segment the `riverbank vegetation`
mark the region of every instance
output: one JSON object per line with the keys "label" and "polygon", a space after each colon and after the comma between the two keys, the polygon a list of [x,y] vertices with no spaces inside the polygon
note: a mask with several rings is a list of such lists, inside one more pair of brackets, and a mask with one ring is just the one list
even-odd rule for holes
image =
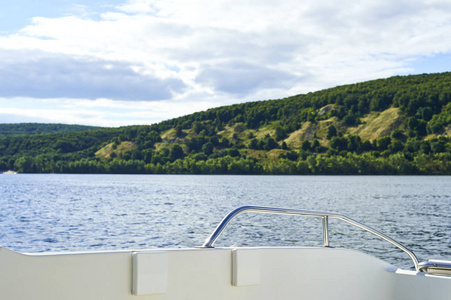
{"label": "riverbank vegetation", "polygon": [[0,170],[10,169],[26,173],[106,173],[161,174],[331,174],[335,175],[368,174],[386,175],[391,174],[451,174],[451,73],[395,77],[337,87],[313,93],[299,95],[283,99],[252,102],[217,108],[173,119],[149,126],[134,126],[94,129],[75,132],[30,134],[26,135],[0,135]]}

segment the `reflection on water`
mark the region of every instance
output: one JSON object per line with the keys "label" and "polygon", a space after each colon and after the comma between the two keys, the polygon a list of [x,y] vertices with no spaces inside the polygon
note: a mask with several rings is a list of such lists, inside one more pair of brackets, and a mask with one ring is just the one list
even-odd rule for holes
{"label": "reflection on water", "polygon": [[[213,176],[159,175],[0,175],[0,245],[21,252],[66,251],[120,249],[137,249],[161,247],[189,247],[201,245],[225,214],[240,205],[256,205],[339,212],[378,230],[397,240],[415,252],[420,259],[451,259],[451,177],[329,176]],[[317,218],[244,213],[234,220],[217,242],[215,246],[228,246],[238,242],[244,245],[299,246],[319,246],[322,242],[321,220]],[[399,266],[409,268],[412,264],[408,256],[396,248],[372,235],[337,220],[330,220],[330,244],[335,247],[349,247],[370,253]]]}

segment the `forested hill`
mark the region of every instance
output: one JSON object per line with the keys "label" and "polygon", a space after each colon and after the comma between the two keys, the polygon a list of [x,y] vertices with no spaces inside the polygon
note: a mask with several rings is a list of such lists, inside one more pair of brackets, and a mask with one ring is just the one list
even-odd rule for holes
{"label": "forested hill", "polygon": [[0,135],[26,135],[33,134],[56,133],[61,133],[83,131],[95,129],[101,128],[100,127],[80,125],[54,124],[32,123],[16,123],[12,124],[0,124]]}
{"label": "forested hill", "polygon": [[342,86],[283,99],[252,102],[217,108],[173,119],[149,126],[133,126],[56,134],[44,134],[28,136],[0,136],[0,170],[12,169],[21,172],[108,173],[167,173],[192,174],[451,174],[451,73],[442,73],[395,77]]}

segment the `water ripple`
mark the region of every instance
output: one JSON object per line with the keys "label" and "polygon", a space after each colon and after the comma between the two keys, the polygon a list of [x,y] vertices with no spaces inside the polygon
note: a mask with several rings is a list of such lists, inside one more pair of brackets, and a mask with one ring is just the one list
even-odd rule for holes
{"label": "water ripple", "polygon": [[[138,249],[164,247],[176,248],[199,246],[228,211],[242,205],[256,205],[332,211],[343,213],[392,237],[413,250],[420,258],[451,259],[451,192],[450,177],[328,176],[240,176],[80,175],[18,175],[14,176],[2,176],[0,206],[0,245],[21,252]],[[291,216],[281,216],[242,214],[231,223],[217,242],[217,246],[228,246],[236,243],[253,246],[298,246],[320,246],[322,242],[321,221],[317,218],[299,218]],[[348,247],[369,253],[402,267],[410,268],[411,262],[403,252],[374,236],[338,221],[330,220],[330,242],[333,247]]]}

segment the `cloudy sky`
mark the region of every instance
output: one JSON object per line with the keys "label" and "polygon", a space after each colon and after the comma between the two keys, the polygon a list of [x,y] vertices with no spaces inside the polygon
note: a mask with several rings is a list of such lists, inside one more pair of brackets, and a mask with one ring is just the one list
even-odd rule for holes
{"label": "cloudy sky", "polygon": [[401,75],[451,71],[451,1],[446,0],[157,0],[15,0],[3,2],[0,12],[0,123],[36,122],[115,126],[152,123],[213,107],[242,102],[280,98],[350,83]]}

